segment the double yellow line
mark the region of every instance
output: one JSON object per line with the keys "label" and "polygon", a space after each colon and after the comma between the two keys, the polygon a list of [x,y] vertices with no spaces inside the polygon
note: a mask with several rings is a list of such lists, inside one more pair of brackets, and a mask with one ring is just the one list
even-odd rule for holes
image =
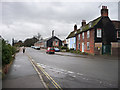
{"label": "double yellow line", "polygon": [[53,79],[43,68],[39,65],[39,68],[44,74],[51,82],[55,87],[56,88],[62,90],[62,89]]}
{"label": "double yellow line", "polygon": [[[35,68],[36,65],[37,66],[47,78],[53,85],[56,89],[61,90],[63,90],[53,79],[40,65],[37,65],[37,64],[34,60],[34,63],[33,62],[31,59],[33,58],[31,56],[27,54],[27,55],[30,59],[30,60],[33,65],[36,71],[37,71],[38,75],[39,74],[41,73],[37,70],[36,69],[38,68]],[[42,80],[43,82],[43,78],[41,78]],[[34,66],[34,65],[35,63],[35,66]],[[45,86],[46,86],[46,85],[45,84]]]}

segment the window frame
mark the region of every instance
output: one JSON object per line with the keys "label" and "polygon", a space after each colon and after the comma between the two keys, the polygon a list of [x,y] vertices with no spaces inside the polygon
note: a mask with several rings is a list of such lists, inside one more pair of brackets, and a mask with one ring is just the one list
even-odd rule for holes
{"label": "window frame", "polygon": [[[102,29],[101,28],[97,28],[97,34],[96,32],[97,36],[96,34],[97,38],[102,38]],[[99,32],[98,33],[98,31],[99,31]]]}
{"label": "window frame", "polygon": [[87,42],[87,50],[90,50],[90,42]]}
{"label": "window frame", "polygon": [[82,32],[82,39],[84,39],[84,32]]}
{"label": "window frame", "polygon": [[80,51],[80,43],[78,43],[78,48]]}
{"label": "window frame", "polygon": [[[87,38],[90,38],[90,31],[88,29],[87,34]],[[89,33],[88,34],[88,32],[89,32]]]}
{"label": "window frame", "polygon": [[57,40],[55,45],[58,45],[58,41]]}
{"label": "window frame", "polygon": [[78,34],[78,40],[80,40],[80,34]]}
{"label": "window frame", "polygon": [[120,38],[120,31],[117,31],[117,38]]}

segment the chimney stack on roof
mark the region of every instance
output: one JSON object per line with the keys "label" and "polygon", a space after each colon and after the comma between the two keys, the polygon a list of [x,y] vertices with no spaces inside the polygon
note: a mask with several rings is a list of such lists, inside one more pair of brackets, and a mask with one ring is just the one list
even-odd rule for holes
{"label": "chimney stack on roof", "polygon": [[102,6],[101,12],[101,16],[108,16],[108,11],[107,6]]}
{"label": "chimney stack on roof", "polygon": [[54,37],[54,30],[52,30],[52,37]]}
{"label": "chimney stack on roof", "polygon": [[86,24],[86,20],[82,20],[82,26],[85,26]]}
{"label": "chimney stack on roof", "polygon": [[75,23],[74,27],[74,31],[78,30],[77,29],[77,25]]}

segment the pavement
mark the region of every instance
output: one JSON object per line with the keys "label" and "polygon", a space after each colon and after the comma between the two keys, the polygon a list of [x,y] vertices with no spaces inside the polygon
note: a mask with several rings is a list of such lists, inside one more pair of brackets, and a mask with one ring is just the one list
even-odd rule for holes
{"label": "pavement", "polygon": [[[108,59],[113,60],[118,60],[118,56],[104,55],[82,55],[68,52],[55,52],[56,55],[66,56],[75,57],[90,58],[93,59],[91,58],[97,59],[98,59],[98,58],[102,60],[103,59],[105,59],[110,60]],[[43,51],[47,51],[45,49],[41,49]]]}
{"label": "pavement", "polygon": [[12,65],[11,66],[11,67],[8,73],[3,80],[2,85],[3,90],[6,88],[44,88],[43,84],[37,73],[34,69],[32,65],[29,60],[28,55],[27,57],[26,53],[22,53],[22,51],[20,51],[20,52],[16,54],[16,57]]}

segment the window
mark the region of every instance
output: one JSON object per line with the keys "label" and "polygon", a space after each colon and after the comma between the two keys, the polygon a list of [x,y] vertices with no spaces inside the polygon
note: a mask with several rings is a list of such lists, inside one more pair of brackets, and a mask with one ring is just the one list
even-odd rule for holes
{"label": "window", "polygon": [[92,22],[90,22],[89,25],[89,27],[92,27]]}
{"label": "window", "polygon": [[76,34],[78,32],[76,31],[73,33]]}
{"label": "window", "polygon": [[78,43],[78,49],[80,49],[80,43]]}
{"label": "window", "polygon": [[82,34],[82,39],[84,39],[84,31]]}
{"label": "window", "polygon": [[102,37],[101,32],[102,31],[99,27],[97,30],[97,38],[101,38]]}
{"label": "window", "polygon": [[87,38],[91,37],[90,36],[90,31],[87,31]]}
{"label": "window", "polygon": [[57,41],[56,40],[56,45],[58,45]]}
{"label": "window", "polygon": [[80,41],[80,35],[79,33],[78,38]]}
{"label": "window", "polygon": [[120,31],[117,31],[117,38],[120,38]]}
{"label": "window", "polygon": [[91,49],[90,48],[89,42],[87,42],[87,50]]}
{"label": "window", "polygon": [[80,31],[82,31],[82,27],[81,26]]}

